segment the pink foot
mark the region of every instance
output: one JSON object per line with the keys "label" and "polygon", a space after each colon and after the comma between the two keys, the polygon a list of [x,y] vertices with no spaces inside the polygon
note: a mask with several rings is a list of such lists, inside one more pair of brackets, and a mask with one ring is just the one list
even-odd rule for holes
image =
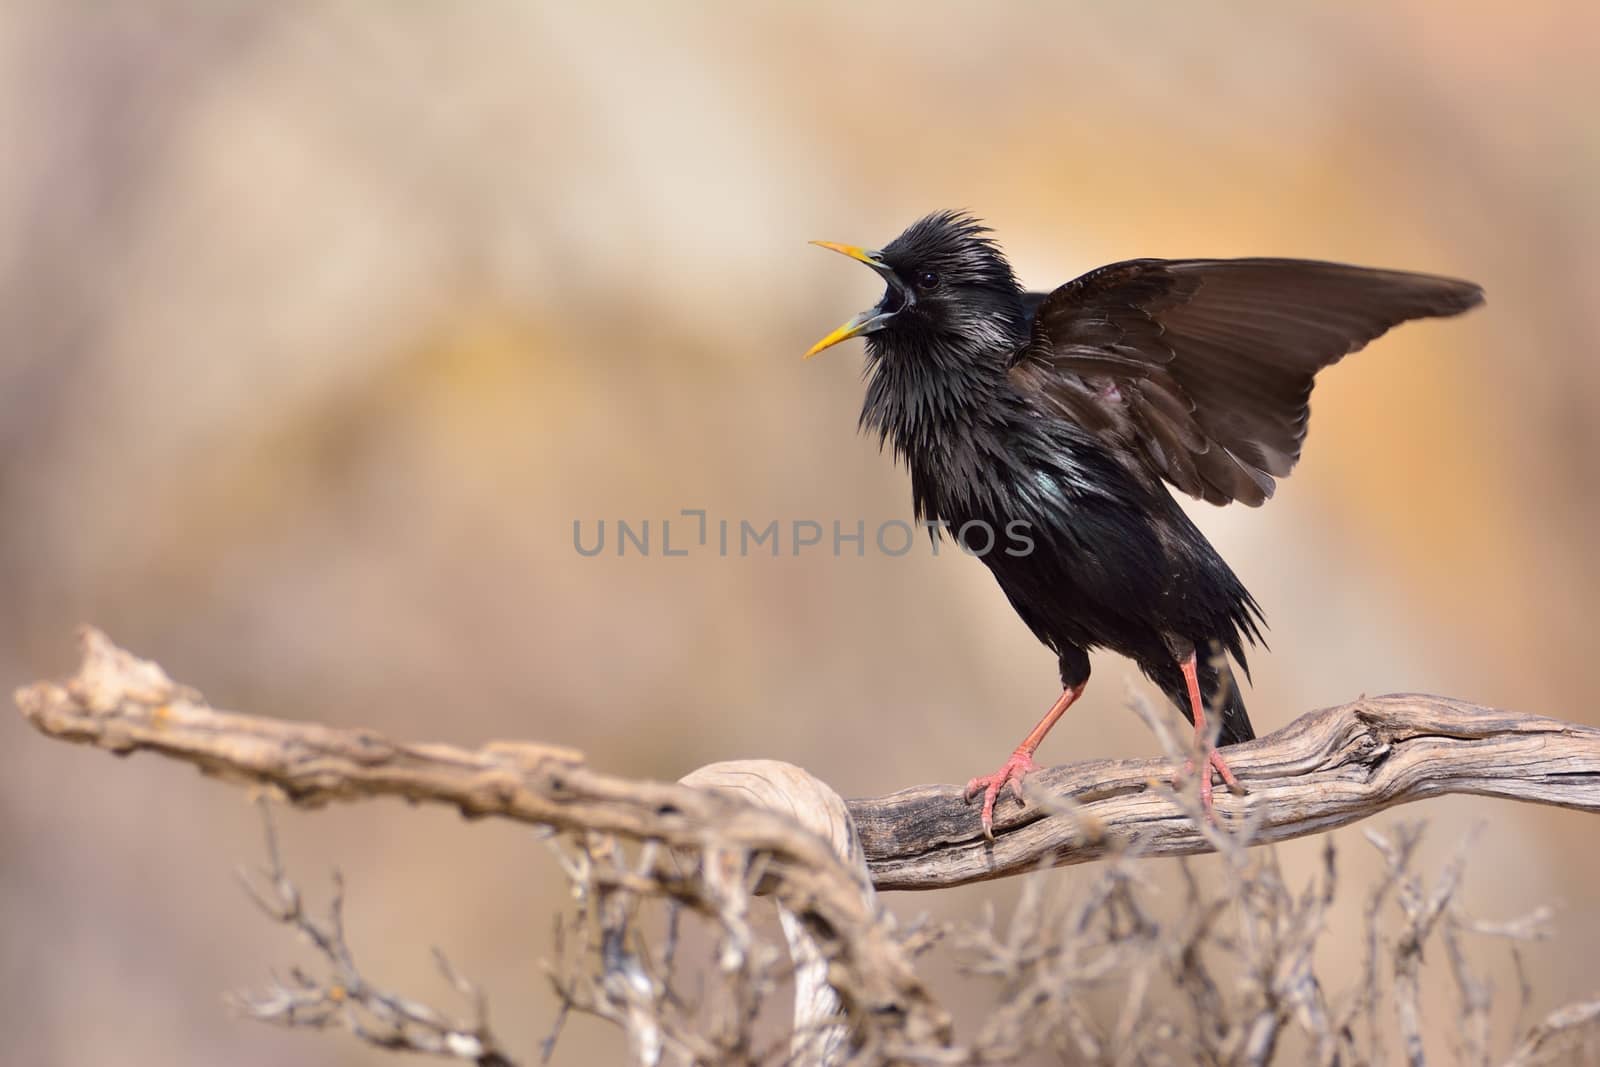
{"label": "pink foot", "polygon": [[[1246,791],[1241,785],[1218,750],[1212,749],[1209,754],[1206,771],[1200,781],[1201,807],[1208,820],[1214,820],[1212,770],[1216,772],[1235,795],[1245,795]],[[1183,772],[1176,777],[1175,784],[1181,781],[1183,777],[1194,773],[1194,760],[1186,760]]]}
{"label": "pink foot", "polygon": [[1037,768],[1030,753],[1019,747],[1012,754],[999,771],[991,775],[972,778],[964,789],[964,797],[970,802],[975,795],[981,791],[984,797],[981,817],[984,836],[992,841],[992,819],[994,806],[1002,789],[1009,781],[1013,792],[1020,804],[1024,802],[1021,784],[1023,776]]}

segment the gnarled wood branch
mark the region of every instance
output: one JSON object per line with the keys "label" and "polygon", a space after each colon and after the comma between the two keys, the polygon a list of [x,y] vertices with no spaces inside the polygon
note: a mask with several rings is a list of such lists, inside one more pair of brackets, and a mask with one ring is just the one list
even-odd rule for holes
{"label": "gnarled wood branch", "polygon": [[575,750],[521,742],[496,742],[473,751],[442,744],[394,742],[373,731],[256,717],[211,709],[195,690],[174,683],[159,666],[118,648],[100,631],[85,627],[80,636],[84,659],[76,676],[63,684],[39,683],[19,689],[14,698],[25,717],[47,736],[96,745],[120,756],[147,750],[189,763],[222,780],[261,786],[301,807],[383,796],[449,804],[468,817],[500,816],[542,826],[653,841],[693,853],[742,853],[767,857],[771,891],[784,909],[826,944],[832,963],[845,969],[851,1000],[842,1006],[851,1017],[891,1015],[904,1021],[903,1037],[915,1042],[948,1040],[950,1019],[931,999],[893,930],[893,919],[876,908],[860,874],[826,840],[788,815],[732,798],[726,789],[629,780],[590,770]]}
{"label": "gnarled wood branch", "polygon": [[[894,1060],[906,1049],[945,1047],[951,1020],[918,979],[906,941],[872,889],[928,889],[1124,854],[1177,857],[1221,846],[1236,862],[1241,846],[1273,842],[1345,825],[1401,803],[1448,793],[1476,794],[1600,811],[1600,729],[1417,694],[1370,698],[1308,714],[1268,737],[1229,750],[1230,764],[1249,788],[1248,796],[1218,796],[1221,829],[1196,822],[1193,801],[1166,786],[1172,759],[1091,761],[1036,772],[1029,780],[1030,806],[1002,803],[991,842],[956,786],[922,786],[879,798],[847,802],[800,768],[765,760],[711,765],[674,784],[626,780],[591,769],[577,751],[539,744],[498,742],[473,750],[438,744],[395,742],[371,731],[283,721],[215,710],[156,666],[121,650],[96,630],[83,631],[84,663],[71,681],[26,686],[15,695],[24,716],[47,736],[99,746],[120,755],[145,749],[193,764],[209,775],[266,788],[301,807],[386,795],[449,804],[469,817],[498,816],[561,830],[611,834],[699,854],[709,875],[720,869],[717,857],[760,856],[767,890],[777,898],[798,972],[793,1057],[802,1064],[833,1063],[849,1051]],[[1571,1028],[1552,1015],[1551,1035]]]}
{"label": "gnarled wood branch", "polygon": [[[1228,762],[1250,793],[1244,798],[1218,793],[1216,808],[1226,819],[1249,822],[1251,846],[1291,839],[1349,824],[1394,806],[1445,794],[1474,794],[1600,812],[1600,729],[1422,694],[1399,694],[1368,698],[1306,714],[1266,737],[1228,749]],[[1180,856],[1208,850],[1209,842],[1166,789],[1152,787],[1172,772],[1166,760],[1097,760],[1041,770],[1029,778],[1030,794],[1045,797],[1061,813],[1050,816],[1004,804],[996,819],[996,839],[991,845],[976,833],[976,819],[954,786],[924,786],[849,804],[878,889],[923,889],[1007,876],[1035,868],[1045,857],[1063,866],[1098,859],[1137,843],[1142,856]]]}
{"label": "gnarled wood branch", "polygon": [[[710,829],[731,846],[776,851],[795,862],[839,866],[839,895],[858,899],[855,878],[815,836],[797,836],[793,821],[683,785],[627,780],[592,770],[576,750],[523,742],[495,742],[473,751],[447,745],[394,742],[373,731],[270,719],[214,710],[155,666],[118,649],[99,631],[85,629],[81,671],[65,684],[38,683],[16,691],[24,717],[48,736],[95,745],[119,754],[148,750],[193,764],[209,775],[272,787],[301,807],[384,795],[449,804],[472,818],[493,815],[566,829],[588,829],[690,845]],[[1345,825],[1393,806],[1444,794],[1476,794],[1600,812],[1600,729],[1423,694],[1371,697],[1304,715],[1275,733],[1229,750],[1229,761],[1250,792],[1245,798],[1219,794],[1216,805],[1223,822],[1248,821],[1252,845],[1284,840]],[[1212,843],[1161,783],[1170,773],[1169,760],[1091,760],[1040,771],[1030,777],[1030,795],[1044,800],[1024,809],[1007,800],[997,810],[994,842],[982,838],[976,813],[955,785],[929,785],[846,803],[873,885],[879,889],[931,889],[1015,874],[1049,862],[1062,866],[1099,859],[1137,842],[1143,856],[1178,856],[1208,851]],[[827,909],[834,918],[860,917],[860,904],[837,901]]]}

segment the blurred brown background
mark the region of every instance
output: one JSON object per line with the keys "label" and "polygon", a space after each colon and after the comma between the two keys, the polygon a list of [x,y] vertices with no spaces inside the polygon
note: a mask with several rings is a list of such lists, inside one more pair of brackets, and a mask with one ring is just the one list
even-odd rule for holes
{"label": "blurred brown background", "polygon": [[[7,5],[0,21],[0,671],[8,687],[73,666],[72,626],[90,620],[226,707],[465,743],[514,736],[579,746],[604,770],[669,779],[716,758],[791,759],[855,796],[990,771],[1055,694],[1054,668],[976,562],[918,547],[908,556],[578,557],[571,525],[707,508],[714,520],[909,518],[906,477],[855,432],[860,354],[848,347],[803,365],[805,346],[878,295],[875,278],[803,242],[882,243],[922,212],[967,206],[990,220],[1026,281],[1042,287],[1130,255],[1301,255],[1458,274],[1485,284],[1489,306],[1464,320],[1409,326],[1321,379],[1305,461],[1266,509],[1194,510],[1269,614],[1273,651],[1258,654],[1252,710],[1261,730],[1358,694],[1417,688],[1595,723],[1591,617],[1600,584],[1592,543],[1600,526],[1600,199],[1600,17],[1591,5],[1530,3],[1449,11],[1418,1],[1338,11],[1076,4],[1003,12],[925,4],[624,7],[580,13],[575,5]],[[123,763],[44,740],[0,715],[0,1028],[14,1064],[390,1063],[345,1038],[286,1034],[229,1018],[218,997],[303,953],[250,909],[230,872],[261,857],[256,821],[240,792],[147,757]],[[426,953],[436,943],[489,988],[499,1029],[527,1054],[555,1013],[538,967],[563,884],[544,850],[513,828],[381,804],[282,819],[289,862],[319,900],[335,863],[348,875],[352,941],[371,975],[448,1004]],[[1464,902],[1491,918],[1555,904],[1559,937],[1529,953],[1538,1010],[1600,988],[1595,823],[1568,813],[1452,798],[1388,818],[1429,817],[1436,860],[1481,821]],[[1043,759],[1150,753],[1154,744],[1123,706],[1132,665],[1100,656],[1090,693],[1044,748]],[[1371,846],[1340,833],[1350,892],[1324,946],[1325,978],[1348,979]],[[903,915],[963,916],[1016,890],[1002,885],[889,900]],[[623,1047],[605,1026],[571,1024],[555,1062],[610,1061]],[[1427,1005],[1441,1055],[1452,1025],[1441,971]],[[1281,850],[1294,880],[1308,876],[1316,843]],[[1491,952],[1498,989],[1514,1000],[1503,953]]]}

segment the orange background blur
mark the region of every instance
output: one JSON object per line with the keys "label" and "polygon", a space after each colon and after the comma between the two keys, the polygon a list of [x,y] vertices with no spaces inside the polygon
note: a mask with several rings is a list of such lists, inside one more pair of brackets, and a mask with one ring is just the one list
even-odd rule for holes
{"label": "orange background blur", "polygon": [[[605,771],[670,779],[717,758],[786,758],[855,796],[991,771],[1057,692],[1054,668],[977,562],[919,544],[909,556],[579,557],[571,523],[662,518],[692,507],[738,522],[909,519],[906,476],[857,433],[859,345],[800,362],[811,341],[879,296],[877,279],[805,240],[880,244],[925,211],[964,206],[989,219],[1027,284],[1047,288],[1104,262],[1135,256],[1299,255],[1461,275],[1486,286],[1489,306],[1464,319],[1407,326],[1321,378],[1305,460],[1265,509],[1193,510],[1268,613],[1273,650],[1256,654],[1252,713],[1261,732],[1356,694],[1420,689],[1595,723],[1592,617],[1600,592],[1600,359],[1600,8],[1533,2],[1452,9],[1415,1],[1351,7],[1045,4],[1005,10],[939,4],[475,5],[7,5],[0,22],[0,675],[9,687],[73,668],[72,626],[91,621],[224,707],[469,744],[507,736],[574,745]],[[0,1030],[14,1064],[394,1063],[342,1036],[285,1033],[230,1018],[218,997],[305,955],[247,904],[231,871],[262,856],[256,819],[241,793],[149,756],[124,762],[38,738],[16,716],[0,716]],[[555,1012],[538,967],[564,884],[545,851],[516,828],[379,803],[281,819],[292,873],[319,902],[335,863],[348,877],[350,936],[370,978],[451,1005],[426,951],[436,943],[489,990],[497,1028],[526,1059]],[[1455,797],[1377,819],[1430,818],[1431,868],[1480,821],[1463,903],[1487,918],[1554,904],[1558,937],[1529,951],[1538,1011],[1600,989],[1597,823],[1572,813]],[[1123,705],[1134,667],[1101,655],[1089,693],[1042,750],[1043,760],[1151,753],[1155,744]],[[1339,833],[1347,887],[1323,948],[1325,980],[1346,983],[1373,849],[1353,829]],[[955,918],[1015,895],[1011,884],[888,899],[897,912]],[[574,1020],[555,1062],[609,1062],[623,1047],[606,1025]],[[1425,1005],[1434,1049],[1446,1055],[1453,1017],[1440,969]],[[1281,849],[1292,881],[1310,876],[1316,842]],[[1516,999],[1503,949],[1488,948],[1503,1003]]]}

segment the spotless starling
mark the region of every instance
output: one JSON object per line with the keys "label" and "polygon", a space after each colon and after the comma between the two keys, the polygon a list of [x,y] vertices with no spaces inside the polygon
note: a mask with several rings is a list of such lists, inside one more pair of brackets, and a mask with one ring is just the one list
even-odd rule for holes
{"label": "spotless starling", "polygon": [[[1255,599],[1175,501],[1166,485],[1215,504],[1260,505],[1300,458],[1315,373],[1409,319],[1459,314],[1483,301],[1478,285],[1445,277],[1286,258],[1131,260],[1104,266],[1046,293],[1024,291],[986,226],[970,215],[944,211],[916,222],[879,251],[816,241],[869,266],[888,283],[882,300],[817,342],[806,358],[849,338],[865,336],[868,384],[860,422],[909,467],[916,516],[967,534],[1023,622],[1058,656],[1062,694],[996,773],[971,779],[966,796],[982,795],[982,830],[991,837],[994,803],[1007,782],[1021,801],[1021,783],[1044,736],[1084,690],[1090,674],[1089,650],[1103,646],[1130,658],[1189,718],[1204,746],[1207,708],[1218,714],[1217,744],[1226,746],[1255,737],[1226,656],[1248,674],[1244,645],[1259,642],[1264,619]],[[1231,788],[1240,788],[1222,753],[1208,746],[1200,776],[1203,807],[1211,813],[1213,769]]]}

